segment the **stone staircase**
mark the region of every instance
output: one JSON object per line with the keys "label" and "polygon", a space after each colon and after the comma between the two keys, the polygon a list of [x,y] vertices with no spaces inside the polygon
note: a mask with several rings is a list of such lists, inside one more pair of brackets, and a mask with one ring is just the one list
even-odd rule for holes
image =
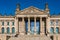
{"label": "stone staircase", "polygon": [[42,35],[18,35],[18,37],[12,37],[9,39],[7,40],[51,40],[50,37],[49,37],[45,35],[40,36]]}

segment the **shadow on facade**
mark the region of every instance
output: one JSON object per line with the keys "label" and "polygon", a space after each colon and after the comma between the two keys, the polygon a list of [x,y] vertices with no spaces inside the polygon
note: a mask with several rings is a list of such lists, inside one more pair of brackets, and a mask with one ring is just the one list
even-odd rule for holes
{"label": "shadow on facade", "polygon": [[53,36],[50,36],[51,40],[53,40]]}

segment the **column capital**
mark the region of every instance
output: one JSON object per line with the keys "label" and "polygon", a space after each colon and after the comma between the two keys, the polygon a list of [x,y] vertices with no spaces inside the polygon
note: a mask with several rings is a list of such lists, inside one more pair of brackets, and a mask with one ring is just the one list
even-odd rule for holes
{"label": "column capital", "polygon": [[27,18],[30,19],[30,17]]}
{"label": "column capital", "polygon": [[42,19],[42,17],[39,18]]}
{"label": "column capital", "polygon": [[36,17],[33,18],[36,19]]}
{"label": "column capital", "polygon": [[40,22],[42,22],[42,17],[40,17]]}
{"label": "column capital", "polygon": [[15,19],[18,19],[18,17],[15,17]]}
{"label": "column capital", "polygon": [[23,22],[24,24],[24,17],[22,17]]}
{"label": "column capital", "polygon": [[22,18],[24,18],[23,16]]}

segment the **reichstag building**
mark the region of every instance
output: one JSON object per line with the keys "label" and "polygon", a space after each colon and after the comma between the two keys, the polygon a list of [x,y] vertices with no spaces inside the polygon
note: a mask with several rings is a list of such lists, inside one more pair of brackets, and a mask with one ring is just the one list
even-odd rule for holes
{"label": "reichstag building", "polygon": [[4,15],[6,16],[4,16],[0,15],[0,40],[60,40],[60,15],[56,16],[57,15],[52,15],[51,17],[50,12],[50,10],[48,6],[48,2],[47,4],[46,2],[44,10],[42,10],[33,6],[31,6],[22,10],[20,10],[20,6],[18,3],[15,11],[15,16],[10,16],[12,15],[9,16]]}

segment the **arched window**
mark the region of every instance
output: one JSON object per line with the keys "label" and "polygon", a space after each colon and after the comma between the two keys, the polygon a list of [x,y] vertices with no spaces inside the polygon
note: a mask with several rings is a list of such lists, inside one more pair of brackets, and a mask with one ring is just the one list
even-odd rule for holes
{"label": "arched window", "polygon": [[10,33],[10,29],[11,28],[7,27],[7,33]]}
{"label": "arched window", "polygon": [[15,29],[16,28],[12,27],[12,33],[15,33]]}
{"label": "arched window", "polygon": [[4,33],[4,27],[2,27],[2,33]]}
{"label": "arched window", "polygon": [[52,26],[50,29],[50,33],[54,33],[54,28]]}
{"label": "arched window", "polygon": [[59,29],[60,28],[56,27],[56,33],[59,33]]}

